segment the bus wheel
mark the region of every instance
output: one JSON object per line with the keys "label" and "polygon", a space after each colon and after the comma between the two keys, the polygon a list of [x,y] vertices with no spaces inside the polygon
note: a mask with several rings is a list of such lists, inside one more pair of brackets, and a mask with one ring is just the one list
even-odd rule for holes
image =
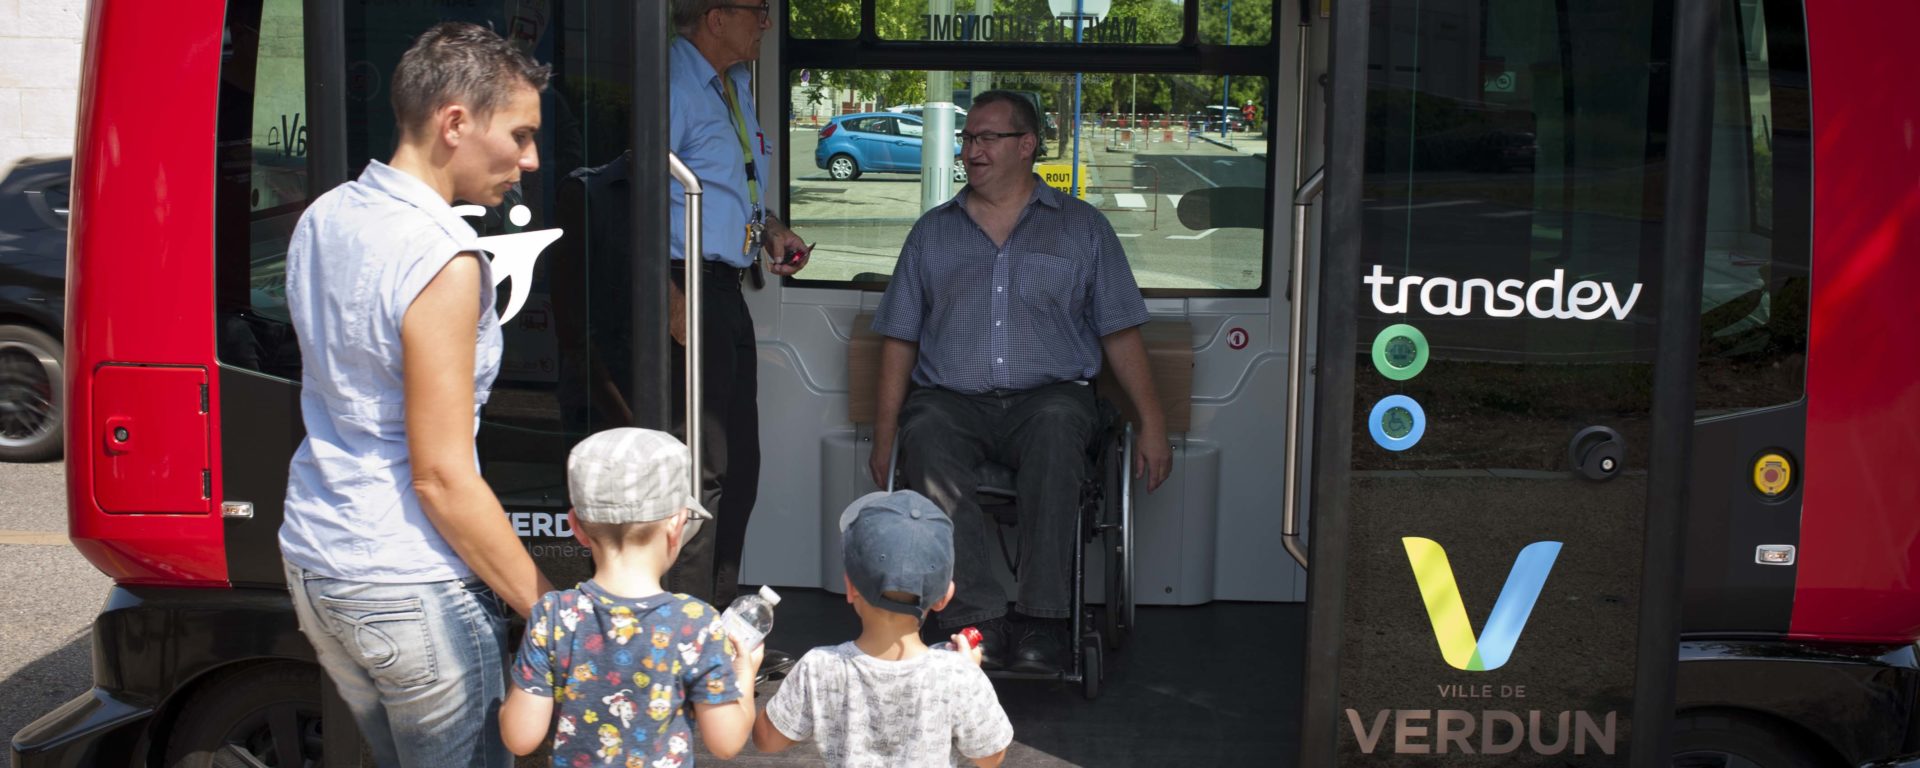
{"label": "bus wheel", "polygon": [[1684,714],[1675,721],[1672,768],[1814,768],[1836,765],[1833,761],[1806,743],[1789,729],[1773,724],[1762,718],[1735,712],[1712,711]]}
{"label": "bus wheel", "polygon": [[272,768],[308,768],[322,765],[321,696],[320,670],[312,665],[278,662],[242,669],[210,683],[194,694],[180,712],[168,744],[166,764],[169,768],[211,768],[215,766],[268,766]]}
{"label": "bus wheel", "polygon": [[24,326],[0,326],[0,461],[22,462],[51,460],[59,457],[62,449],[61,412],[59,405],[63,387],[61,342],[38,330]]}

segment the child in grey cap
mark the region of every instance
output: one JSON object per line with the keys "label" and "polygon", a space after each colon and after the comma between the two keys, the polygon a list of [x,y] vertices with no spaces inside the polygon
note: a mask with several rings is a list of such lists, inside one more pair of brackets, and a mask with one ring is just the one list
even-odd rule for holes
{"label": "child in grey cap", "polygon": [[934,503],[913,491],[871,493],[852,504],[840,518],[848,600],[861,620],[862,634],[852,642],[812,649],[796,663],[753,726],[754,743],[761,752],[779,752],[798,742],[814,741],[828,766],[895,768],[903,766],[999,766],[1012,739],[1012,727],[980,665],[980,651],[955,634],[953,650],[928,648],[918,632],[929,611],[942,608],[953,597],[953,524]]}
{"label": "child in grey cap", "polygon": [[746,744],[755,716],[753,684],[765,650],[738,653],[722,628],[719,611],[695,597],[664,592],[660,580],[702,523],[712,517],[691,493],[689,451],[679,440],[663,432],[621,427],[592,435],[574,447],[567,461],[573,535],[594,552],[595,576],[574,589],[549,592],[535,606],[510,677],[515,685],[499,713],[503,739],[513,753],[525,755],[540,747],[553,723],[552,765],[693,766],[691,721],[698,724],[703,743],[716,757],[731,758]]}

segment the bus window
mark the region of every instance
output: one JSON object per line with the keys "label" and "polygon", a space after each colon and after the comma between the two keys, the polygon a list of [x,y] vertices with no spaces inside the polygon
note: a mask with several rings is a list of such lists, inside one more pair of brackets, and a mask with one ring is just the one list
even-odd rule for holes
{"label": "bus window", "polygon": [[299,353],[286,310],[284,270],[286,248],[293,227],[308,200],[308,159],[302,0],[266,0],[262,3],[237,5],[224,30],[218,118],[218,172],[216,189],[217,333],[219,355],[224,363],[291,380],[299,379]]}
{"label": "bus window", "polygon": [[1803,54],[1798,49],[1770,57],[1766,4],[1760,0],[1727,0],[1716,56],[1715,98],[1699,358],[1696,380],[1696,406],[1701,417],[1790,403],[1803,396],[1808,320],[1808,269],[1811,183],[1808,105]]}
{"label": "bus window", "polygon": [[841,40],[854,38],[858,33],[860,25],[859,0],[788,0],[784,4],[788,10],[786,28],[791,36],[797,39]]}
{"label": "bus window", "polygon": [[[1262,111],[1249,121],[1242,104],[1265,104],[1270,80],[1253,76],[1032,72],[951,72],[954,130],[963,128],[971,95],[989,89],[1014,90],[1034,101],[1042,117],[1043,151],[1034,168],[1048,184],[1077,195],[1103,212],[1120,237],[1141,288],[1151,296],[1255,294],[1264,290],[1270,184],[1267,115]],[[797,69],[790,72],[788,92],[793,124],[788,145],[789,221],[820,242],[800,284],[876,284],[888,278],[913,222],[932,204],[949,198],[965,184],[964,168],[956,158],[949,185],[930,193],[922,172],[924,142],[936,142],[954,151],[954,138],[923,135],[929,71]],[[894,136],[874,132],[872,125],[899,123]]]}
{"label": "bus window", "polygon": [[[1199,41],[1204,44],[1247,46],[1265,45],[1272,39],[1274,7],[1272,0],[1216,0],[1200,2]],[[1308,3],[1315,0],[1301,0]]]}

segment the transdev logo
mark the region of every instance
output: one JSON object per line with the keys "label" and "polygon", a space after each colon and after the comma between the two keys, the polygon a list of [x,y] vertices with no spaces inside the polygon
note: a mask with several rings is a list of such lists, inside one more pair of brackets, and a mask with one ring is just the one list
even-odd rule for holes
{"label": "transdev logo", "polygon": [[[545,249],[564,235],[560,227],[541,230],[527,231],[478,238],[480,247],[490,255],[494,288],[511,278],[512,282],[507,305],[499,321],[503,326],[514,318],[525,304],[532,291],[534,267]],[[515,226],[525,226],[531,219],[531,211],[527,206],[515,204],[509,211],[508,218]],[[455,214],[465,217],[483,217],[487,211],[482,206],[467,204],[454,207]]]}
{"label": "transdev logo", "polygon": [[1523,549],[1516,558],[1506,582],[1479,637],[1475,638],[1444,547],[1433,540],[1406,536],[1402,540],[1443,657],[1450,666],[1465,671],[1492,671],[1508,662],[1563,544],[1555,541],[1534,542]]}

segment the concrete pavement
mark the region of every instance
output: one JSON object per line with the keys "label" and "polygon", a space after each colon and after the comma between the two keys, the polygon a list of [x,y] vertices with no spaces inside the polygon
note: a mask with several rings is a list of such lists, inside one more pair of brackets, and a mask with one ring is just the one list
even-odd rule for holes
{"label": "concrete pavement", "polygon": [[90,647],[91,623],[103,604],[111,582],[74,550],[65,538],[66,523],[63,463],[0,465],[0,582],[9,586],[0,592],[0,734],[9,738],[33,720],[88,689],[91,684]]}

